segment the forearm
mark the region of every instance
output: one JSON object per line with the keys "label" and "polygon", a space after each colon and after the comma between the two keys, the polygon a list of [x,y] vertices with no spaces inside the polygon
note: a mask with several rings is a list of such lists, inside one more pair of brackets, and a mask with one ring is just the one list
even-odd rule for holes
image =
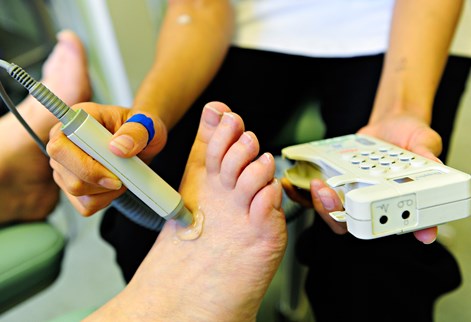
{"label": "forearm", "polygon": [[441,0],[397,0],[395,6],[388,49],[370,123],[377,122],[387,115],[400,114],[406,114],[416,117],[430,124],[434,96],[446,62],[450,45],[461,10],[462,0],[445,1]]}
{"label": "forearm", "polygon": [[229,46],[232,35],[233,25],[233,13],[229,1],[219,0],[190,1],[186,0],[170,1],[157,43],[154,64],[138,90],[133,106],[134,109],[161,117],[168,130],[174,126],[193,102],[201,93],[214,76],[221,64]]}

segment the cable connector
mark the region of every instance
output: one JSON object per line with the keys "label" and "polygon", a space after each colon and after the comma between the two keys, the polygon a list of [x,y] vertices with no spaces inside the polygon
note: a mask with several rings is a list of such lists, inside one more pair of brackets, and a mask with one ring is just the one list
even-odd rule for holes
{"label": "cable connector", "polygon": [[6,70],[12,78],[16,80],[20,84],[34,97],[65,125],[72,120],[76,113],[45,86],[41,83],[37,81],[23,69],[15,64],[6,62],[0,59],[0,66]]}

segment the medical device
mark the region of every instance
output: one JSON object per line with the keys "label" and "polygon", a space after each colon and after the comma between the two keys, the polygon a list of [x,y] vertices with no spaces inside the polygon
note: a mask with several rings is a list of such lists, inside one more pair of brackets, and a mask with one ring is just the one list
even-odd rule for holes
{"label": "medical device", "polygon": [[325,179],[327,184],[337,191],[343,202],[344,210],[330,213],[331,217],[339,222],[346,222],[348,231],[359,239],[371,239],[389,235],[405,233],[439,225],[451,221],[467,217],[471,214],[471,176],[465,173],[418,155],[394,145],[366,135],[354,134],[287,147],[282,150],[283,157],[293,161],[293,166],[285,171],[285,177],[295,186],[308,190],[310,189],[310,181],[314,178]]}

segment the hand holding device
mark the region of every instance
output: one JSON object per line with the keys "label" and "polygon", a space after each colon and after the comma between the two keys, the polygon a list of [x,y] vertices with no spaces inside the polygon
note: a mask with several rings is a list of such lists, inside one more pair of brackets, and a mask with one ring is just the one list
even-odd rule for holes
{"label": "hand holding device", "polygon": [[282,150],[282,154],[285,158],[295,161],[294,165],[284,173],[286,177],[293,185],[309,190],[310,179],[319,178],[324,180],[338,192],[343,200],[345,211],[330,213],[331,217],[338,221],[345,222],[350,233],[361,239],[369,239],[419,230],[469,216],[471,212],[471,175],[430,160],[396,146],[366,135],[355,134],[288,147]]}
{"label": "hand holding device", "polygon": [[[174,219],[184,226],[190,225],[193,221],[193,217],[190,211],[185,208],[181,196],[142,161],[138,157],[128,158],[121,158],[113,154],[108,148],[108,144],[112,137],[111,133],[92,117],[82,110],[74,111],[43,85],[35,80],[17,65],[8,63],[0,60],[0,66],[7,70],[10,75],[27,89],[30,93],[34,97],[59,119],[63,125],[61,129],[67,137],[85,152],[91,156],[116,175],[133,194],[128,193],[117,199],[115,206],[132,220],[150,229],[159,230],[163,224],[164,220]],[[149,132],[149,138],[154,128],[150,129],[148,124],[143,124]]]}

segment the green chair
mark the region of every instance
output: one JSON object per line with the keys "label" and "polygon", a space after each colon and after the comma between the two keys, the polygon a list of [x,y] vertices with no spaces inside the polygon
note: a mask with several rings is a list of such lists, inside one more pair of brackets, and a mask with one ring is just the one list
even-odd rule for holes
{"label": "green chair", "polygon": [[62,233],[57,230],[54,226],[46,222],[35,222],[33,223],[19,223],[0,227],[0,313],[4,312],[12,307],[36,294],[48,286],[56,279],[59,274],[66,242]]}
{"label": "green chair", "polygon": [[[22,223],[0,226],[0,314],[37,293],[55,280],[59,273],[65,245],[65,238],[55,227],[46,222],[35,222],[33,223]],[[15,62],[25,68],[32,68],[42,64],[55,41],[55,31],[51,22],[45,1],[2,1],[2,16],[8,15],[9,19],[2,19],[0,28],[2,33],[2,49],[5,49],[4,58]],[[11,23],[18,21],[26,17],[27,23],[23,24]],[[19,100],[25,93],[21,93]],[[14,84],[16,89],[19,84]]]}

